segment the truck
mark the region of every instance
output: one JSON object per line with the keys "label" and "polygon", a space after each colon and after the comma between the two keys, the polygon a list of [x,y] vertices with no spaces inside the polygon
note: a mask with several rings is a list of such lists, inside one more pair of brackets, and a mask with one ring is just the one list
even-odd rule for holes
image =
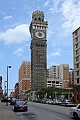
{"label": "truck", "polygon": [[80,119],[80,104],[76,105],[75,107],[71,107],[70,110],[70,116],[71,114],[74,118],[76,120]]}

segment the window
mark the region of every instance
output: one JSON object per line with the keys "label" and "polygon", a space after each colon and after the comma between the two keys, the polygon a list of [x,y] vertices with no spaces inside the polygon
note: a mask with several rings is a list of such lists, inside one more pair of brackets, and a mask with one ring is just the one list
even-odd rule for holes
{"label": "window", "polygon": [[78,41],[78,37],[76,37],[76,43]]}
{"label": "window", "polygon": [[80,63],[76,64],[76,68],[79,68],[79,64]]}
{"label": "window", "polygon": [[77,78],[77,85],[79,82],[79,78]]}
{"label": "window", "polygon": [[79,76],[79,71],[78,72],[77,70],[76,75]]}
{"label": "window", "polygon": [[80,105],[79,104],[78,109],[80,109]]}
{"label": "window", "polygon": [[76,61],[79,61],[79,56],[77,56],[76,59]]}
{"label": "window", "polygon": [[78,50],[76,50],[76,56],[78,54]]}
{"label": "window", "polygon": [[76,37],[78,35],[78,31],[76,31],[75,34]]}
{"label": "window", "polygon": [[76,48],[78,48],[78,42],[76,45]]}

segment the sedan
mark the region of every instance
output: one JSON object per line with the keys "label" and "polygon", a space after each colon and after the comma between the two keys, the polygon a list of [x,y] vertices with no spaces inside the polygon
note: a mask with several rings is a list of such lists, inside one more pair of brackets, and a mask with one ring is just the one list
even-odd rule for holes
{"label": "sedan", "polygon": [[68,100],[65,100],[61,102],[60,105],[67,106],[75,106],[75,105],[72,101]]}
{"label": "sedan", "polygon": [[16,100],[14,104],[14,112],[21,111],[28,111],[28,106],[26,101],[22,100]]}

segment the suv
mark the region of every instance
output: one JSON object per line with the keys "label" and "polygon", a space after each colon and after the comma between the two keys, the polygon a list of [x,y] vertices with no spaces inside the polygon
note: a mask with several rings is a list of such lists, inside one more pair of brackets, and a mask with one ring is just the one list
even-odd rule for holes
{"label": "suv", "polygon": [[79,117],[80,119],[80,104],[76,105],[78,106],[72,107],[70,109],[70,115],[71,115],[77,120],[78,120]]}

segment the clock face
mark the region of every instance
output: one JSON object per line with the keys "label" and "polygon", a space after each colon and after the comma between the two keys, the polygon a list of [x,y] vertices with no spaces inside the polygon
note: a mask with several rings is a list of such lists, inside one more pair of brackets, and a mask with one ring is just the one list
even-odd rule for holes
{"label": "clock face", "polygon": [[44,37],[44,33],[41,31],[39,31],[35,33],[36,37],[39,38],[43,38]]}

